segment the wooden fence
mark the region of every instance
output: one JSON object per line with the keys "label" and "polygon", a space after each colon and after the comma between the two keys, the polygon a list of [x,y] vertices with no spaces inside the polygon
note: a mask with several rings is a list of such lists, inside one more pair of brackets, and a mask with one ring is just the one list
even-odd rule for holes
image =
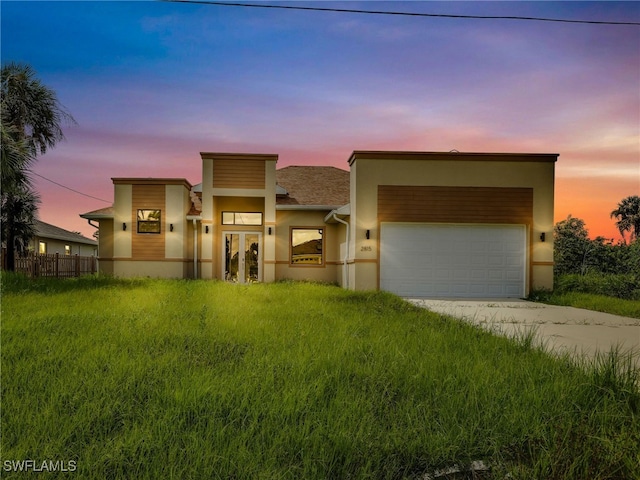
{"label": "wooden fence", "polygon": [[[97,257],[93,256],[66,255],[54,254],[44,254],[30,253],[25,256],[18,256],[16,253],[15,262],[15,272],[22,273],[32,278],[43,277],[69,278],[89,274],[93,274],[97,272]],[[2,269],[5,269],[6,261],[6,250],[2,250]]]}

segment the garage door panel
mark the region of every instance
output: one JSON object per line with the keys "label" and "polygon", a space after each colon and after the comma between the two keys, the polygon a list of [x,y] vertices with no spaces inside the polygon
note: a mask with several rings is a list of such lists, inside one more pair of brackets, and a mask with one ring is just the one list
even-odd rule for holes
{"label": "garage door panel", "polygon": [[516,270],[508,270],[506,273],[506,280],[511,283],[512,282],[516,282],[520,280],[521,280],[521,272]]}
{"label": "garage door panel", "polygon": [[402,224],[384,223],[381,227],[380,254],[380,288],[405,296],[478,297],[522,297],[524,293],[526,262],[526,230],[524,226],[501,225],[468,225]]}
{"label": "garage door panel", "polygon": [[487,272],[484,270],[473,268],[469,270],[469,276],[471,281],[485,281],[487,277]]}
{"label": "garage door panel", "polygon": [[489,271],[487,276],[489,281],[496,282],[502,282],[505,276],[504,272],[502,271],[496,270],[493,270]]}

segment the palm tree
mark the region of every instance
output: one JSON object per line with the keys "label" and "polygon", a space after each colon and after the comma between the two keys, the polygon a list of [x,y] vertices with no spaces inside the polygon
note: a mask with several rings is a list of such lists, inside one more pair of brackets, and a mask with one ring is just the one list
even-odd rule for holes
{"label": "palm tree", "polygon": [[617,218],[616,225],[626,243],[625,233],[629,231],[630,237],[630,242],[632,242],[640,237],[640,196],[628,196],[621,201],[620,201],[617,208],[610,213],[611,218]]}
{"label": "palm tree", "polygon": [[24,245],[26,236],[33,233],[33,222],[37,208],[38,196],[32,190],[29,174],[30,169],[38,154],[43,154],[64,138],[61,126],[63,122],[75,123],[73,119],[58,102],[55,92],[44,85],[36,78],[34,70],[29,65],[10,63],[2,67],[0,76],[1,80],[1,159],[2,241],[7,245],[7,270],[14,270],[14,249]]}
{"label": "palm tree", "polygon": [[14,127],[13,134],[26,140],[28,147],[35,153],[45,154],[48,148],[54,147],[64,136],[61,126],[63,122],[75,122],[69,113],[59,104],[55,92],[40,82],[35,76],[34,70],[28,65],[22,64],[10,63],[2,67],[1,75],[2,87],[2,124]]}
{"label": "palm tree", "polygon": [[33,233],[33,219],[37,210],[38,197],[31,192],[28,170],[35,158],[25,139],[16,134],[16,127],[12,125],[6,125],[3,119],[1,126],[1,166],[0,170],[1,186],[1,237],[3,245],[7,245],[7,270],[14,270],[16,250],[23,251],[24,244],[28,242]]}
{"label": "palm tree", "polygon": [[11,195],[2,194],[2,232],[7,242],[7,269],[9,269],[10,258],[15,265],[15,253],[25,254],[30,241],[35,234],[34,223],[39,202],[39,196],[31,189],[23,187],[12,191]]}

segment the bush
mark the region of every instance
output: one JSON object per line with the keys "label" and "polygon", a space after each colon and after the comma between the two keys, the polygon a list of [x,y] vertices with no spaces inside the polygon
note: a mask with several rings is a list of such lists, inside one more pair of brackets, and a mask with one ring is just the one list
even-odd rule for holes
{"label": "bush", "polygon": [[625,241],[614,243],[613,239],[608,239],[600,236],[590,240],[584,221],[569,215],[566,219],[556,224],[554,228],[554,259],[555,265],[554,270],[556,275],[597,273],[604,274],[633,274],[640,277],[640,241],[636,240],[628,244]]}
{"label": "bush", "polygon": [[630,300],[640,300],[640,275],[630,274],[613,274],[607,275],[595,273],[585,275],[573,274],[558,276],[555,281],[555,286],[554,293],[561,294],[571,292],[589,293],[614,297]]}

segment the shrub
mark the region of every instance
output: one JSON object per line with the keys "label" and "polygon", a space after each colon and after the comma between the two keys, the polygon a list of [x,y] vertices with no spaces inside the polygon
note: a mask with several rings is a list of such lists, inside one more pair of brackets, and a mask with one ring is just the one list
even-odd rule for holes
{"label": "shrub", "polygon": [[595,273],[585,275],[573,274],[558,276],[555,281],[555,288],[554,293],[561,294],[571,292],[589,293],[614,297],[630,300],[640,300],[640,276],[633,274],[613,274],[607,275]]}

